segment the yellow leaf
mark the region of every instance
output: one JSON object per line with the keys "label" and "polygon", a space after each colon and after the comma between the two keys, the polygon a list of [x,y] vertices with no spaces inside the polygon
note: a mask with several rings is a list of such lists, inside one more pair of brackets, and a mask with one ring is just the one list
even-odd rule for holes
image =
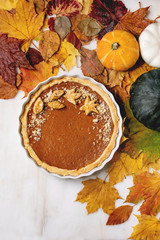
{"label": "yellow leaf", "polygon": [[55,66],[60,66],[62,62],[63,63],[65,61],[68,56],[68,54],[66,50],[67,49],[61,46],[58,52],[53,55],[49,60],[52,64],[52,66],[57,67]]}
{"label": "yellow leaf", "polygon": [[25,40],[22,49],[25,52],[27,52],[31,42],[40,32],[40,30],[43,25],[44,17],[45,13],[43,12],[38,15],[35,11],[34,4],[26,1],[27,0],[19,0],[17,3],[16,8],[16,12],[17,13],[13,14],[5,10],[0,10],[0,32],[7,33],[9,37],[12,37]]}
{"label": "yellow leaf", "polygon": [[124,180],[125,177],[131,175],[135,173],[140,173],[143,171],[147,170],[146,166],[144,166],[143,158],[143,154],[141,154],[136,158],[135,159],[131,158],[128,154],[124,153],[119,153],[121,152],[117,151],[114,156],[112,160],[109,165],[110,165],[109,170],[108,168],[109,176],[109,180],[112,184],[116,184]]}
{"label": "yellow leaf", "polygon": [[85,0],[81,1],[82,2],[78,1],[82,4],[83,7],[82,12],[82,14],[88,15],[89,14],[91,10],[91,6],[93,2],[93,0]]}
{"label": "yellow leaf", "polygon": [[76,57],[80,55],[80,54],[76,48],[75,48],[73,44],[70,43],[66,40],[64,40],[61,45],[64,49],[65,48],[68,55],[69,56],[65,59],[64,64],[65,68],[66,66],[67,71],[70,71],[73,67],[77,65],[77,61]]}
{"label": "yellow leaf", "polygon": [[0,3],[0,9],[11,10],[12,8],[16,8],[16,4],[18,0],[1,0]]}
{"label": "yellow leaf", "polygon": [[100,208],[102,208],[105,213],[110,214],[115,208],[115,201],[120,197],[117,190],[108,182],[106,182],[98,178],[94,179],[90,179],[82,182],[84,186],[84,188],[78,193],[76,201],[83,203],[87,202],[87,204],[86,208],[88,212],[88,214],[95,212]]}
{"label": "yellow leaf", "polygon": [[144,215],[139,215],[141,216],[136,216],[138,219],[139,223],[134,228],[134,230],[129,239],[140,240],[159,240],[160,238],[160,220],[159,220],[154,216],[150,215],[152,216]]}

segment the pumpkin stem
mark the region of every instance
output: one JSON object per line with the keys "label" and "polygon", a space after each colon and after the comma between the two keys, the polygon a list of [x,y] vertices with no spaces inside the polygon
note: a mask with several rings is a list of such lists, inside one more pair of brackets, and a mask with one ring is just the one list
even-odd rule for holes
{"label": "pumpkin stem", "polygon": [[120,46],[118,42],[114,42],[112,45],[112,50],[117,50],[119,47]]}

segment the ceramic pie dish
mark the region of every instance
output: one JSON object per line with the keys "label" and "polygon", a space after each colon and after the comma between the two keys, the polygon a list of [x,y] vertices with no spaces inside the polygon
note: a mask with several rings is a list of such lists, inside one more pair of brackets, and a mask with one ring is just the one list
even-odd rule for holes
{"label": "ceramic pie dish", "polygon": [[114,99],[111,93],[107,91],[105,87],[92,79],[80,76],[62,76],[58,78],[52,77],[35,88],[30,94],[24,106],[20,119],[20,132],[22,139],[23,145],[26,150],[35,163],[52,174],[59,176],[71,178],[77,178],[83,176],[89,175],[96,171],[101,169],[113,156],[118,147],[122,133],[122,120],[120,114],[119,108]]}

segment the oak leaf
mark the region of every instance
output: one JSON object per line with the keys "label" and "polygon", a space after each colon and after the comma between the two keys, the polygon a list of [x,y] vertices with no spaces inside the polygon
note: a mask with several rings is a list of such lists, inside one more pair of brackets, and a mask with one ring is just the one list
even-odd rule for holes
{"label": "oak leaf", "polygon": [[47,61],[53,56],[53,54],[57,52],[60,46],[60,39],[57,33],[52,31],[51,31],[48,30],[43,33],[43,38],[44,39],[40,40],[39,44],[39,48],[41,53],[44,60]]}
{"label": "oak leaf", "polygon": [[103,35],[108,32],[113,30],[116,25],[127,11],[127,9],[122,1],[110,0],[93,0],[92,9],[89,15],[97,20],[103,25],[104,25],[104,29],[99,33],[99,37],[102,38]]}
{"label": "oak leaf", "polygon": [[128,154],[117,151],[109,164],[108,172],[109,176],[109,180],[113,185],[118,183],[124,180],[127,176],[132,175],[136,173],[140,173],[148,169],[147,166],[144,165],[143,158],[143,154],[141,154],[136,158],[131,158]]}
{"label": "oak leaf", "polygon": [[47,63],[43,61],[33,67],[35,67],[35,70],[29,70],[22,68],[20,68],[22,80],[22,83],[18,89],[23,91],[25,92],[25,96],[23,97],[26,97],[31,90],[32,90],[41,82],[52,76],[57,75],[59,68],[54,68],[53,70],[53,67],[51,63]]}
{"label": "oak leaf", "polygon": [[151,215],[157,215],[157,214],[160,210],[160,203],[159,205],[160,199],[160,173],[156,172],[152,173],[147,172],[143,172],[143,173],[136,175],[133,178],[134,186],[130,188],[130,192],[128,196],[127,197],[126,202],[129,202],[137,204],[139,202],[143,200],[145,200],[144,201],[139,210],[142,214]]}
{"label": "oak leaf", "polygon": [[110,214],[115,208],[115,201],[120,197],[117,190],[108,182],[104,182],[104,181],[98,178],[94,179],[90,179],[82,182],[84,186],[84,188],[78,193],[76,201],[83,203],[87,202],[87,204],[86,208],[88,212],[88,214],[96,212],[99,208],[102,208],[105,213]]}
{"label": "oak leaf", "polygon": [[17,93],[17,89],[15,85],[10,84],[7,82],[0,76],[0,99],[8,99],[13,98],[15,97]]}
{"label": "oak leaf", "polygon": [[145,7],[147,8],[140,8],[134,12],[132,12],[128,11],[121,19],[119,23],[116,25],[114,29],[120,29],[131,32],[132,33],[137,36],[139,36],[144,29],[150,24],[157,21],[151,20],[146,18],[146,16],[148,12],[149,7]]}
{"label": "oak leaf", "polygon": [[32,69],[32,68],[27,59],[24,53],[21,51],[20,46],[22,42],[23,41],[18,39],[12,38],[8,38],[6,34],[1,34],[0,37],[0,75],[2,76],[3,80],[7,82],[12,85],[15,85],[16,77],[16,67],[22,67]]}
{"label": "oak leaf", "polygon": [[7,33],[9,37],[12,37],[25,40],[22,46],[22,51],[27,52],[31,43],[32,40],[39,34],[41,29],[43,25],[45,13],[43,12],[38,15],[35,11],[34,4],[26,1],[27,0],[18,0],[16,7],[16,13],[11,13],[5,10],[0,10],[0,32]]}
{"label": "oak leaf", "polygon": [[5,0],[1,0],[0,3],[0,9],[10,10],[16,7],[16,5],[18,0],[7,0],[7,1]]}
{"label": "oak leaf", "polygon": [[93,77],[102,73],[104,69],[104,67],[100,61],[97,56],[96,51],[87,49],[85,48],[81,48],[80,52],[81,54],[81,68],[84,75],[91,77]]}
{"label": "oak leaf", "polygon": [[154,216],[142,215],[138,216],[138,215],[136,216],[139,222],[134,228],[134,230],[129,239],[140,240],[159,240],[160,232],[160,220],[159,220]]}
{"label": "oak leaf", "polygon": [[160,160],[160,149],[159,145],[160,139],[160,132],[149,129],[137,120],[135,119],[129,106],[129,102],[125,102],[125,109],[127,117],[124,124],[125,129],[124,130],[124,134],[128,139],[121,144],[121,146],[120,151],[129,154],[132,158],[136,158],[140,155],[139,154],[143,152],[143,161],[145,165],[149,164],[153,162],[154,164],[159,158]]}
{"label": "oak leaf", "polygon": [[125,206],[121,206],[115,209],[110,215],[106,224],[107,225],[114,225],[121,224],[127,221],[129,218],[132,212],[133,208],[134,207],[127,205],[123,205]]}
{"label": "oak leaf", "polygon": [[48,15],[52,15],[56,14],[57,18],[59,16],[64,16],[71,17],[80,13],[82,9],[82,8],[81,4],[74,0],[52,0],[48,2],[46,9],[46,11]]}

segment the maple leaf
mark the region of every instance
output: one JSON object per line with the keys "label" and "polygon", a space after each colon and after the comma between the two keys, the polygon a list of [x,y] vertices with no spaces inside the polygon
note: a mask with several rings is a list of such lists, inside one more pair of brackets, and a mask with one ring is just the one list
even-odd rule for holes
{"label": "maple leaf", "polygon": [[25,96],[23,97],[26,97],[31,90],[32,90],[41,82],[52,76],[57,75],[59,68],[55,68],[53,69],[52,63],[47,63],[43,61],[33,67],[35,67],[35,70],[30,70],[22,68],[20,68],[22,80],[22,84],[17,88],[25,92]]}
{"label": "maple leaf", "polygon": [[128,153],[132,158],[137,158],[142,151],[143,153],[143,160],[145,164],[146,165],[152,162],[155,163],[160,157],[160,149],[159,145],[160,139],[160,132],[149,129],[137,120],[135,119],[129,106],[129,102],[125,102],[125,109],[127,117],[124,124],[125,130],[124,129],[124,134],[128,139],[121,144],[121,146],[120,151]]}
{"label": "maple leaf", "polygon": [[0,10],[0,32],[7,33],[9,37],[12,37],[25,40],[22,46],[22,50],[26,52],[27,52],[32,40],[40,33],[40,30],[43,25],[45,13],[43,12],[38,15],[35,11],[34,4],[26,1],[27,0],[18,0],[16,7],[16,13],[12,13],[5,10]]}
{"label": "maple leaf", "polygon": [[147,172],[143,172],[143,173],[136,175],[133,178],[134,186],[130,188],[130,192],[128,196],[127,197],[126,202],[136,203],[134,204],[136,204],[142,200],[144,200],[144,201],[139,210],[143,214],[151,215],[156,215],[160,210],[160,203],[159,205],[160,199],[160,173],[156,172],[152,173]]}
{"label": "maple leaf", "polygon": [[10,10],[16,7],[16,5],[18,0],[7,0],[7,1],[5,0],[1,0],[0,3],[0,9]]}
{"label": "maple leaf", "polygon": [[117,190],[108,182],[104,182],[104,181],[98,178],[94,179],[90,179],[82,182],[84,186],[84,188],[78,193],[76,201],[83,203],[87,202],[87,204],[86,208],[88,212],[88,214],[95,212],[100,208],[102,208],[105,213],[110,214],[115,208],[115,201],[120,197]]}
{"label": "maple leaf", "polygon": [[123,205],[125,206],[121,206],[115,209],[110,215],[106,224],[107,225],[115,225],[120,224],[126,222],[129,218],[132,212],[133,208],[134,207],[127,205]]}
{"label": "maple leaf", "polygon": [[76,49],[80,50],[82,45],[80,41],[77,37],[73,31],[71,31],[67,36],[67,41],[73,44],[75,48],[78,48]]}
{"label": "maple leaf", "polygon": [[82,9],[81,3],[80,5],[77,1],[73,0],[52,0],[47,4],[46,11],[48,15],[51,15],[56,14],[56,16],[66,16],[71,17],[80,13]]}
{"label": "maple leaf", "polygon": [[109,164],[108,172],[109,176],[109,180],[113,185],[118,183],[124,180],[127,176],[132,175],[136,173],[140,173],[148,169],[145,165],[143,161],[143,154],[141,154],[136,158],[131,158],[128,154],[117,151]]}
{"label": "maple leaf", "polygon": [[17,89],[15,85],[10,84],[7,82],[0,76],[0,99],[7,99],[14,98],[17,93]]}
{"label": "maple leaf", "polygon": [[91,77],[93,77],[102,73],[104,69],[104,67],[100,61],[97,56],[96,51],[87,49],[85,48],[81,48],[80,52],[81,54],[81,68],[84,75]]}
{"label": "maple leaf", "polygon": [[116,25],[127,11],[127,9],[122,1],[111,0],[105,1],[107,0],[94,0],[91,8],[93,9],[89,15],[94,18],[98,20],[101,24],[105,26],[105,28],[99,33],[100,38],[106,33],[113,30]]}
{"label": "maple leaf", "polygon": [[15,85],[16,77],[16,67],[22,67],[32,69],[24,53],[20,50],[20,46],[22,42],[23,41],[13,38],[8,38],[6,34],[1,34],[0,37],[0,75],[2,76],[3,80],[7,82],[11,85]]}
{"label": "maple leaf", "polygon": [[40,40],[39,44],[39,48],[43,58],[44,58],[45,61],[48,61],[53,55],[53,54],[57,52],[60,46],[60,39],[57,33],[52,31],[51,31],[48,30],[43,33],[43,38],[44,39]]}
{"label": "maple leaf", "polygon": [[155,216],[141,215],[140,216],[136,216],[139,222],[134,228],[134,230],[129,239],[140,240],[159,240],[160,232],[160,220],[158,220]]}
{"label": "maple leaf", "polygon": [[151,20],[146,18],[146,16],[148,12],[149,7],[143,8],[140,7],[139,9],[134,12],[132,12],[128,11],[121,19],[119,23],[116,25],[114,29],[120,29],[131,32],[132,33],[137,36],[139,36],[144,29],[150,24],[157,21]]}
{"label": "maple leaf", "polygon": [[28,52],[27,52],[26,56],[28,60],[32,66],[37,64],[41,62],[42,60],[43,62],[43,58],[40,52],[37,50],[33,48],[29,48]]}

